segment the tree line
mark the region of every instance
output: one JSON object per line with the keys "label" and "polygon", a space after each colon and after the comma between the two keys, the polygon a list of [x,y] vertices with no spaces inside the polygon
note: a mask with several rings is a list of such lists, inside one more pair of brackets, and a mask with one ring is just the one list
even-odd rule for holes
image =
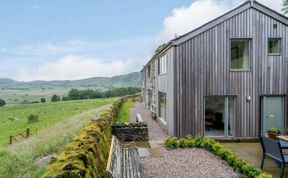
{"label": "tree line", "polygon": [[[91,99],[104,98],[121,96],[137,94],[137,93],[141,92],[141,89],[136,87],[121,87],[123,88],[118,88],[110,89],[106,91],[102,91],[89,89],[82,89],[84,90],[76,89],[71,89],[68,94],[68,96],[66,96],[62,97],[62,101],[76,100]],[[53,102],[61,101],[61,97],[57,95],[53,95],[51,99],[52,103]]]}

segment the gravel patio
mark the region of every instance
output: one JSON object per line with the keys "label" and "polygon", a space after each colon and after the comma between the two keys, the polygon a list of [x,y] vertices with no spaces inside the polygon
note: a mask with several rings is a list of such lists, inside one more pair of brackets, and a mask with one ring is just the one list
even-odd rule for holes
{"label": "gravel patio", "polygon": [[133,122],[135,117],[136,117],[136,113],[140,113],[144,121],[147,122],[149,133],[149,147],[140,147],[139,150],[141,167],[143,174],[143,178],[150,178],[154,177],[161,178],[185,178],[193,177],[202,178],[231,178],[236,176],[233,173],[233,168],[213,154],[208,151],[204,149],[199,149],[195,148],[191,149],[183,149],[169,150],[165,148],[163,144],[165,139],[168,135],[164,132],[157,122],[153,120],[150,116],[150,112],[146,109],[142,103],[135,103],[133,108],[130,109],[130,121]]}

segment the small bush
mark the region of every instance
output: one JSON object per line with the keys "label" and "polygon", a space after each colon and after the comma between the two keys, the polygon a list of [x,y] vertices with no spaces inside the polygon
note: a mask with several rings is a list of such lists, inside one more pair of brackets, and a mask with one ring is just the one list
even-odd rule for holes
{"label": "small bush", "polygon": [[46,101],[46,99],[44,98],[42,98],[40,99],[41,103],[45,103]]}
{"label": "small bush", "polygon": [[178,147],[183,148],[187,147],[186,146],[186,139],[182,138],[178,140]]}
{"label": "small bush", "polygon": [[178,139],[175,137],[168,137],[165,141],[165,145],[167,148],[171,148],[171,149],[179,147],[178,146]]}
{"label": "small bush", "polygon": [[39,116],[35,114],[30,114],[27,118],[27,122],[30,123],[39,121]]}
{"label": "small bush", "polygon": [[6,104],[5,100],[1,99],[0,100],[0,107],[7,105]]}

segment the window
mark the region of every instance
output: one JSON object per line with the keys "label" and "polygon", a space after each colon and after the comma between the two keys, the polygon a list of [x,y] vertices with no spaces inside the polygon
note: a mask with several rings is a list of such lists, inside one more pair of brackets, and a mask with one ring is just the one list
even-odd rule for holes
{"label": "window", "polygon": [[271,55],[279,55],[281,52],[281,39],[277,38],[269,38],[268,41],[268,54]]}
{"label": "window", "polygon": [[230,68],[233,70],[246,70],[250,68],[250,59],[249,52],[250,40],[248,39],[238,39],[236,40],[231,40],[231,64]]}
{"label": "window", "polygon": [[158,62],[158,74],[161,75],[166,73],[167,71],[167,58],[165,54],[164,56],[159,59]]}
{"label": "window", "polygon": [[163,119],[166,123],[166,93],[162,92],[159,92],[159,118]]}

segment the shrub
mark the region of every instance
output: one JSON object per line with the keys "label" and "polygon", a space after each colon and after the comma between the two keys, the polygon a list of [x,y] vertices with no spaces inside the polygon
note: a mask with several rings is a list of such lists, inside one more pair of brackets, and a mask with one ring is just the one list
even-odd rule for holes
{"label": "shrub", "polygon": [[34,114],[30,114],[27,118],[27,122],[30,123],[39,121],[39,119],[38,115]]}
{"label": "shrub", "polygon": [[194,140],[194,143],[195,147],[201,147],[203,142],[203,137],[199,135],[197,135]]}
{"label": "shrub", "polygon": [[46,101],[46,99],[44,98],[42,98],[40,99],[41,103],[45,103]]}
{"label": "shrub", "polygon": [[178,147],[183,148],[187,147],[186,146],[186,139],[182,138],[181,137],[178,141]]}
{"label": "shrub", "polygon": [[52,102],[56,102],[61,101],[61,97],[57,95],[54,94],[51,99]]}
{"label": "shrub", "polygon": [[171,148],[171,149],[179,147],[178,146],[178,139],[175,137],[168,137],[165,141],[165,145],[167,148]]}
{"label": "shrub", "polygon": [[5,100],[1,99],[0,100],[0,107],[7,105],[6,104]]}

